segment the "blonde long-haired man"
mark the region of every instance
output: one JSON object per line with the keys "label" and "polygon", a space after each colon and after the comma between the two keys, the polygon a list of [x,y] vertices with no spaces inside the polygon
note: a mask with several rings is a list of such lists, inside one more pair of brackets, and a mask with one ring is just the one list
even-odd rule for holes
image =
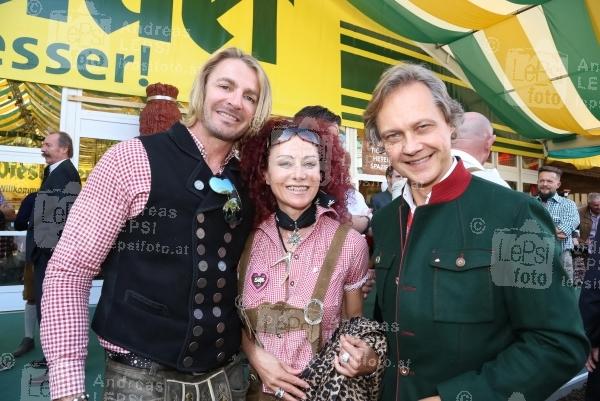
{"label": "blonde long-haired man", "polygon": [[192,88],[188,115],[165,133],[133,139],[116,145],[106,153],[89,176],[87,183],[73,207],[61,239],[49,264],[45,279],[41,336],[44,350],[49,362],[51,395],[54,400],[85,400],[84,371],[88,333],[87,303],[92,278],[102,271],[104,278],[103,291],[91,325],[107,352],[104,392],[107,399],[181,399],[186,398],[244,400],[245,390],[239,352],[241,329],[235,306],[236,266],[253,220],[253,215],[240,179],[236,145],[245,135],[251,135],[261,127],[271,111],[271,92],[267,76],[255,59],[234,47],[217,53],[201,69]]}

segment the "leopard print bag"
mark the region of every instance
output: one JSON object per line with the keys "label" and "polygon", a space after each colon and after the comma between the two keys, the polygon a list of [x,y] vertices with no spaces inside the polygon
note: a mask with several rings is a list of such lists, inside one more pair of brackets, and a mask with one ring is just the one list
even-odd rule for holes
{"label": "leopard print bag", "polygon": [[[311,361],[305,370],[301,373],[300,377],[311,385],[305,392],[307,401],[341,401],[346,400],[369,401],[377,401],[385,367],[387,352],[387,344],[385,334],[380,324],[363,317],[355,317],[341,323],[329,341],[324,345],[319,353]],[[374,373],[365,376],[350,378],[340,374],[336,371],[333,363],[334,357],[340,353],[340,337],[343,333],[360,338],[373,348],[378,356],[378,366]]]}

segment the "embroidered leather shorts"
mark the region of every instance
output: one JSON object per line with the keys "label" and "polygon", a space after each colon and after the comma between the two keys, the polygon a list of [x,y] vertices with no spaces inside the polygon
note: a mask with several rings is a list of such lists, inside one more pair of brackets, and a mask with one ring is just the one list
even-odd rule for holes
{"label": "embroidered leather shorts", "polygon": [[237,354],[230,363],[221,368],[198,375],[184,373],[156,364],[148,368],[140,368],[129,366],[107,358],[104,382],[104,401],[130,400],[137,399],[141,400],[172,401],[245,401],[248,385],[241,362],[241,357]]}

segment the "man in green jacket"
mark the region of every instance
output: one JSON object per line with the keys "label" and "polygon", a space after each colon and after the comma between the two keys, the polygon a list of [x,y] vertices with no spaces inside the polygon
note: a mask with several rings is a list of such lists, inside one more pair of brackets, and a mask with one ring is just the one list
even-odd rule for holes
{"label": "man in green jacket", "polygon": [[373,219],[374,245],[374,267],[376,271],[377,311],[387,329],[389,366],[384,377],[381,400],[471,401],[544,400],[583,367],[588,351],[574,289],[561,285],[565,274],[559,260],[560,248],[555,240],[553,223],[545,209],[532,198],[470,175],[460,160],[451,156],[451,139],[462,118],[462,107],[449,96],[443,83],[427,69],[413,65],[398,65],[384,73],[365,112],[365,128],[372,141],[384,148],[395,170],[409,179],[401,196],[382,209]]}

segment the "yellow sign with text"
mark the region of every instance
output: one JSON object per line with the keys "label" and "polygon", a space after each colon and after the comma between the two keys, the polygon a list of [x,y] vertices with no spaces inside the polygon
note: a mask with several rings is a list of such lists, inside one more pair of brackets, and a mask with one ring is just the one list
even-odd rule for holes
{"label": "yellow sign with text", "polygon": [[0,77],[109,92],[145,96],[145,88],[149,83],[162,82],[177,86],[181,92],[180,100],[186,100],[195,72],[212,54],[225,47],[237,46],[260,60],[270,78],[274,94],[274,114],[291,115],[306,104],[322,104],[339,113],[341,106],[341,21],[393,35],[370,20],[344,0],[74,0],[0,0],[0,13],[3,21],[0,25]]}

